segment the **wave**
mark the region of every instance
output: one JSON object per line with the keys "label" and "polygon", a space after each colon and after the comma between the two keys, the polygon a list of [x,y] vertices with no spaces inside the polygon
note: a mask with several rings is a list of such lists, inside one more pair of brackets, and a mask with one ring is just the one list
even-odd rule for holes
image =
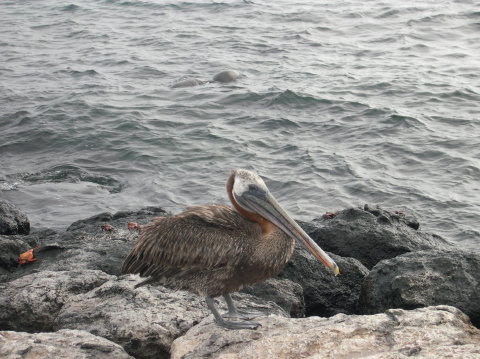
{"label": "wave", "polygon": [[239,105],[251,103],[255,103],[263,107],[280,107],[303,108],[323,106],[327,106],[332,105],[333,101],[326,99],[318,98],[314,96],[310,95],[297,93],[294,91],[288,89],[284,91],[272,91],[261,93],[250,92],[238,94],[238,93],[225,96],[225,97],[218,102],[225,105]]}
{"label": "wave", "polygon": [[77,11],[81,9],[81,7],[75,4],[70,4],[61,8],[61,11],[66,12],[73,12]]}

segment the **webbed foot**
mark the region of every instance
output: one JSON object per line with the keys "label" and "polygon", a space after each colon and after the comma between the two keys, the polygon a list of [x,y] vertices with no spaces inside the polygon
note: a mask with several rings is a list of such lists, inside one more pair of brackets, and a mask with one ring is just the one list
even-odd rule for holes
{"label": "webbed foot", "polygon": [[265,315],[265,314],[259,311],[255,311],[241,310],[237,309],[236,311],[230,311],[222,315],[222,318],[246,320],[247,321],[260,317]]}
{"label": "webbed foot", "polygon": [[217,324],[218,325],[225,328],[230,329],[248,329],[253,330],[258,328],[261,327],[261,324],[256,322],[248,321],[239,321],[241,322],[233,321],[223,321],[225,320],[219,321],[215,320]]}

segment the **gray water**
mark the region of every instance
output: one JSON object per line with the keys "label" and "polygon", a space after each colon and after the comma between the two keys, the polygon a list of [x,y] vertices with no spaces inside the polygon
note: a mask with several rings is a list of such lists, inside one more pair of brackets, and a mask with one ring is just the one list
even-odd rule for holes
{"label": "gray water", "polygon": [[[422,229],[432,231],[474,250],[480,245],[480,3],[476,1],[221,1],[195,1],[191,2],[88,0],[66,3],[51,0],[1,1],[0,6],[0,197],[10,200],[28,214],[33,226],[64,227],[73,221],[101,212],[155,205],[177,212],[187,205],[227,202],[224,183],[230,169],[240,167],[257,170],[282,205],[297,219],[309,220],[325,212],[370,203],[418,217]],[[192,78],[207,80],[226,68],[239,71],[243,77],[230,84],[208,83],[199,86],[171,89],[177,81]]]}

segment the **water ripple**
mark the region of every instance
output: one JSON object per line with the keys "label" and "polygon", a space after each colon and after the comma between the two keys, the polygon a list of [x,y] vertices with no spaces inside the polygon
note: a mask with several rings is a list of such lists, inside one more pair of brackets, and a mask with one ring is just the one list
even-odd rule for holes
{"label": "water ripple", "polygon": [[[61,4],[52,0],[24,2],[6,0],[0,8],[0,102],[0,196],[16,203],[30,215],[33,225],[67,226],[70,222],[96,212],[159,205],[175,212],[190,204],[225,203],[224,181],[229,169],[241,166],[261,172],[278,199],[296,218],[308,220],[326,211],[375,202],[389,209],[402,209],[418,217],[424,229],[436,231],[471,249],[479,248],[480,196],[480,122],[479,6],[473,2],[456,2],[451,7],[435,1],[413,2],[375,1],[370,3],[314,1],[287,2],[225,1],[90,0]],[[230,69],[243,74],[236,81],[224,84],[209,82],[217,72]],[[171,85],[188,78],[199,78],[198,86],[171,89]]]}

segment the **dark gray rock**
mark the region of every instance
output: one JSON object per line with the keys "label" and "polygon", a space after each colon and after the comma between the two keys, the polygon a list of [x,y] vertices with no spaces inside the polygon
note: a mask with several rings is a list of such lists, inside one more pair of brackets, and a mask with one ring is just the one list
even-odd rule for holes
{"label": "dark gray rock", "polygon": [[469,253],[458,250],[450,251],[423,251],[405,254],[392,259],[381,261],[374,267],[364,281],[359,302],[359,309],[361,313],[379,313],[391,308],[397,308],[410,309],[443,304],[457,307],[469,316],[473,324],[480,327],[480,255],[475,253]]}
{"label": "dark gray rock", "polygon": [[340,269],[340,275],[335,277],[332,273],[309,252],[298,246],[294,252],[291,259],[286,266],[278,276],[278,278],[285,278],[302,285],[305,304],[305,315],[308,316],[316,315],[321,316],[331,316],[340,313],[354,313],[361,288],[361,284],[368,271],[360,262],[352,258],[345,258],[329,253],[336,262]]}
{"label": "dark gray rock", "polygon": [[53,330],[53,323],[63,305],[73,296],[90,291],[113,277],[99,271],[81,270],[83,271],[44,271],[28,275],[8,283],[0,284],[0,330],[11,330],[33,332]]}
{"label": "dark gray rock", "polygon": [[[36,261],[26,264],[13,267],[14,262],[20,253],[26,250],[26,246],[22,245],[16,238],[14,242],[18,247],[18,253],[15,255],[17,249],[13,248],[10,252],[10,267],[8,271],[4,271],[0,277],[0,281],[6,282],[40,271],[53,271],[74,270],[78,271],[90,269],[95,270],[100,270],[106,273],[118,275],[124,259],[131,247],[134,240],[138,234],[124,230],[110,233],[105,232],[97,235],[80,234],[58,233],[52,237],[40,239],[39,248],[34,251]],[[3,244],[0,240],[0,246]]]}
{"label": "dark gray rock", "polygon": [[305,316],[305,302],[303,296],[303,288],[297,283],[295,283],[288,279],[271,278],[261,283],[244,288],[241,292],[249,294],[265,300],[274,302],[288,313],[290,317],[301,318]]}
{"label": "dark gray rock", "polygon": [[356,258],[369,269],[381,260],[392,258],[408,252],[430,249],[449,249],[454,248],[452,244],[439,236],[419,231],[413,228],[418,228],[418,223],[414,220],[377,208],[371,208],[366,205],[364,209],[358,208],[352,208],[340,211],[331,219],[319,219],[314,223],[319,227],[309,231],[310,236],[325,250],[335,253],[340,256]]}
{"label": "dark gray rock", "polygon": [[100,359],[135,359],[126,353],[122,347],[101,337],[95,336],[85,331],[71,330],[62,330],[54,333],[37,333],[33,334],[21,332],[5,331],[0,331],[0,357],[6,359],[42,359],[46,358],[63,359],[81,359],[85,358]]}
{"label": "dark gray rock", "polygon": [[[109,274],[119,275],[121,266],[134,241],[138,236],[138,231],[128,231],[127,222],[136,222],[142,226],[154,218],[167,213],[163,209],[150,207],[138,211],[119,212],[114,214],[104,213],[74,223],[64,232],[57,232],[50,230],[35,232],[27,236],[13,236],[6,239],[0,238],[0,250],[5,249],[4,253],[0,254],[0,282],[10,281],[23,276],[39,271],[47,270],[52,271],[75,270],[100,270]],[[35,246],[40,246],[34,253],[37,261],[21,266],[16,263],[19,254]],[[107,232],[101,229],[103,224],[111,224],[116,230]]]}
{"label": "dark gray rock", "polygon": [[120,211],[113,214],[106,212],[95,215],[86,219],[80,220],[73,223],[67,228],[67,232],[82,233],[93,235],[102,233],[101,225],[108,223],[118,230],[121,229],[127,229],[128,222],[136,222],[139,224],[143,225],[151,221],[153,218],[167,216],[168,214],[165,210],[159,207],[147,207],[136,211]]}
{"label": "dark gray rock", "polygon": [[5,281],[1,279],[3,279],[11,272],[17,269],[18,265],[17,259],[20,254],[34,247],[22,238],[17,238],[21,236],[0,236],[0,282]]}
{"label": "dark gray rock", "polygon": [[9,202],[4,200],[0,200],[0,234],[7,235],[24,234],[28,234],[30,231],[30,223],[26,215],[19,210],[16,206]]}

